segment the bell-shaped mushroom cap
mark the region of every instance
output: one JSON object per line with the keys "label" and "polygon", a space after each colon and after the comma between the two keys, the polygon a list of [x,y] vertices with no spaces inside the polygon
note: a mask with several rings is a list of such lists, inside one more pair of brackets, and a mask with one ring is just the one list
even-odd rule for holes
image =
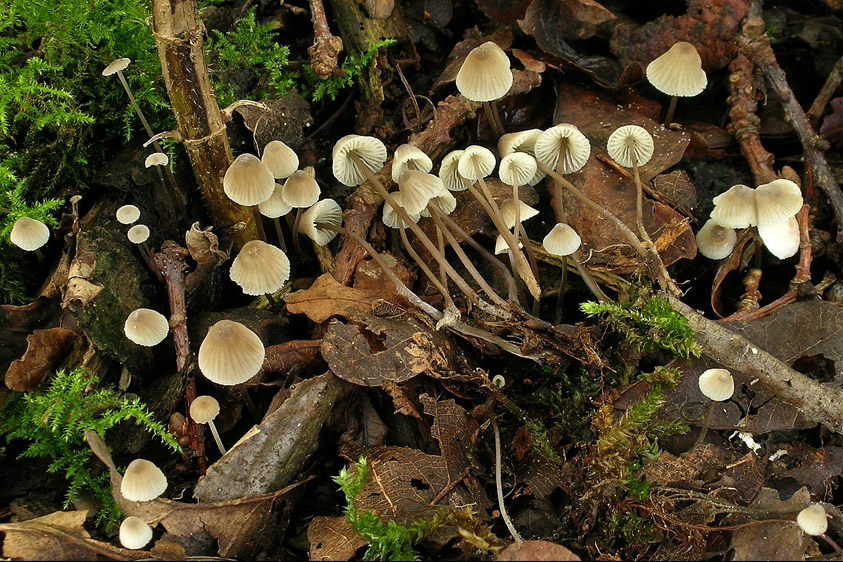
{"label": "bell-shaped mushroom cap", "polygon": [[287,145],[281,141],[273,140],[268,143],[264,148],[261,160],[270,171],[275,179],[282,179],[288,177],[296,171],[299,165],[299,159],[296,153]]}
{"label": "bell-shaped mushroom cap", "polygon": [[121,494],[129,501],[149,501],[158,497],[167,489],[167,479],[161,470],[153,462],[143,459],[135,459],[128,465],[121,484]]}
{"label": "bell-shaped mushroom cap", "polygon": [[118,58],[110,63],[102,72],[102,76],[109,76],[125,69],[131,63],[131,59],[127,58]]}
{"label": "bell-shaped mushroom cap", "polygon": [[757,224],[757,219],[754,190],[745,185],[737,184],[725,192],[713,198],[714,208],[710,215],[713,220],[722,226],[730,228],[746,228]]}
{"label": "bell-shaped mushroom cap", "polygon": [[392,178],[394,182],[398,183],[399,179],[404,172],[412,169],[426,173],[430,172],[433,166],[433,162],[429,156],[417,147],[409,144],[401,144],[395,151],[392,166]]}
{"label": "bell-shaped mushroom cap", "polygon": [[363,162],[372,173],[376,173],[381,170],[387,160],[387,151],[383,142],[372,136],[348,135],[338,140],[332,149],[332,170],[336,179],[347,186],[356,186],[361,184],[367,179],[348,155],[353,151]]}
{"label": "bell-shaped mushroom cap", "polygon": [[[385,201],[383,206],[382,221],[388,228],[398,229],[402,219],[389,202]],[[412,213],[408,211],[404,205],[405,198],[404,193],[398,191],[391,194],[395,202],[403,208],[413,222],[418,222],[420,215],[419,213]]]}
{"label": "bell-shaped mushroom cap", "polygon": [[214,420],[220,412],[220,406],[217,400],[211,396],[207,395],[195,397],[190,407],[190,417],[197,423],[204,424]]}
{"label": "bell-shaped mushroom cap", "polygon": [[572,254],[578,250],[581,245],[581,238],[572,227],[564,223],[557,223],[545,237],[542,244],[545,250],[552,255],[563,256],[567,256]]}
{"label": "bell-shaped mushroom cap", "polygon": [[156,152],[147,156],[145,160],[145,167],[149,168],[152,166],[165,166],[169,164],[169,157],[164,153],[160,152]]}
{"label": "bell-shaped mushroom cap", "polygon": [[[496,160],[494,154],[487,148],[477,145],[471,145],[465,149],[460,157],[458,164],[458,173],[469,181],[474,183],[480,177],[484,178],[491,174],[496,164]],[[478,166],[479,168],[479,177],[478,174]]]}
{"label": "bell-shaped mushroom cap", "polygon": [[792,181],[785,179],[777,179],[769,183],[758,186],[755,190],[757,221],[758,226],[770,226],[779,224],[796,215],[803,205],[803,198],[800,188]]}
{"label": "bell-shaped mushroom cap", "polygon": [[17,246],[26,251],[33,251],[38,249],[45,245],[49,239],[49,229],[45,224],[38,220],[23,216],[15,221],[10,234],[10,241]]}
{"label": "bell-shaped mushroom cap", "polygon": [[700,375],[698,383],[699,387],[704,396],[714,401],[725,401],[732,397],[734,390],[734,380],[730,372],[727,369],[716,368],[706,370]]}
{"label": "bell-shaped mushroom cap", "polygon": [[[590,144],[587,138],[581,133],[577,127],[571,124],[563,123],[550,128],[543,132],[536,140],[534,149],[536,158],[542,164],[563,174],[573,173],[581,169],[587,161],[590,155]],[[561,159],[561,168],[556,167]]]}
{"label": "bell-shaped mushroom cap", "polygon": [[128,549],[140,549],[147,545],[152,538],[153,534],[152,528],[142,519],[136,516],[128,516],[121,524],[119,530],[119,539],[122,546]]}
{"label": "bell-shaped mushroom cap", "polygon": [[[450,191],[443,186],[442,190],[435,196],[430,199],[429,204],[435,206],[442,214],[449,215],[454,211],[457,205],[457,201]],[[423,217],[429,217],[430,214],[426,207],[420,214]]]}
{"label": "bell-shaped mushroom cap", "polygon": [[140,209],[134,205],[128,204],[129,205],[124,205],[117,209],[115,216],[119,223],[126,225],[131,224],[138,220],[140,216]]}
{"label": "bell-shaped mushroom cap", "polygon": [[[507,228],[512,229],[515,225],[515,221],[516,201],[510,198],[502,202],[500,206],[500,213]],[[518,200],[517,202],[519,209],[519,221],[523,223],[525,221],[537,215],[540,211],[528,205],[522,201]]]}
{"label": "bell-shaped mushroom cap", "polygon": [[828,521],[826,512],[823,506],[815,503],[805,508],[798,513],[797,518],[797,523],[801,530],[807,534],[813,536],[818,536],[826,533],[828,526]]}
{"label": "bell-shaped mushroom cap", "polygon": [[654,150],[653,138],[647,130],[639,126],[633,125],[618,127],[609,137],[607,143],[607,152],[612,159],[623,167],[633,167],[634,163],[640,166],[645,165],[652,157]]}
{"label": "bell-shaped mushroom cap", "polygon": [[342,225],[342,208],[332,199],[325,199],[318,202],[304,212],[301,216],[299,231],[310,238],[320,246],[324,246],[329,242],[337,235],[336,231],[326,229],[318,226],[320,224],[327,224],[339,227]]}
{"label": "bell-shaped mushroom cap", "polygon": [[315,204],[319,199],[321,190],[313,174],[306,171],[294,171],[287,179],[283,185],[281,191],[281,196],[284,202],[294,208],[308,208]]}
{"label": "bell-shaped mushroom cap", "polygon": [[152,347],[158,344],[165,339],[169,331],[169,324],[165,316],[154,310],[146,308],[139,308],[129,314],[124,324],[124,333],[129,340],[141,346]]}
{"label": "bell-shaped mushroom cap", "polygon": [[510,66],[510,62],[505,52],[495,42],[489,41],[472,50],[466,57],[456,77],[456,85],[460,93],[469,100],[479,102],[486,102],[500,99],[508,92],[513,82],[513,76]]}
{"label": "bell-shaped mushroom cap", "polygon": [[498,152],[502,158],[505,156],[514,152],[522,152],[534,155],[534,149],[537,138],[541,135],[542,130],[538,129],[530,129],[528,130],[503,134],[498,141]]}
{"label": "bell-shaped mushroom cap", "polygon": [[535,158],[531,155],[524,152],[512,152],[502,158],[499,167],[499,177],[503,183],[513,186],[520,186],[529,185],[535,176],[538,169]]}
{"label": "bell-shaped mushroom cap", "polygon": [[[504,237],[499,234],[496,238],[494,253],[496,254],[502,254],[510,251],[510,249]],[[518,247],[522,248],[524,243],[518,242]]]}
{"label": "bell-shaped mushroom cap", "polygon": [[439,193],[444,187],[442,180],[438,177],[434,175],[419,171],[410,170],[403,173],[398,182],[399,190],[402,195],[402,204],[405,210],[412,215],[417,215],[426,208],[428,201]]}
{"label": "bell-shaped mushroom cap", "polygon": [[247,206],[253,206],[269,199],[275,189],[275,179],[271,171],[255,155],[248,153],[243,153],[237,157],[227,170],[223,179],[224,192],[231,200],[240,205]]}
{"label": "bell-shaped mushroom cap", "polygon": [[757,229],[760,237],[767,249],[775,256],[780,259],[785,259],[791,257],[796,254],[800,246],[800,237],[798,221],[795,217],[790,217],[783,223],[771,225],[758,225]]}
{"label": "bell-shaped mushroom cap", "polygon": [[649,81],[656,89],[671,96],[686,97],[696,96],[704,90],[707,84],[706,74],[702,68],[702,62],[699,54],[694,46],[687,42],[677,42],[665,53],[651,62],[646,69],[646,75]]}
{"label": "bell-shaped mushroom cap", "polygon": [[458,168],[459,161],[463,154],[464,150],[454,150],[446,155],[442,160],[440,164],[439,176],[446,188],[451,191],[459,192],[467,189],[462,180]]}
{"label": "bell-shaped mushroom cap", "polygon": [[259,337],[251,330],[242,324],[229,320],[220,320],[209,329],[200,347],[198,354],[198,366],[203,375],[213,382],[221,385],[230,386],[240,384],[248,380],[258,373],[263,363],[265,354],[265,348]]}
{"label": "bell-shaped mushroom cap", "polygon": [[148,227],[142,224],[138,224],[131,227],[127,232],[127,237],[132,243],[137,244],[141,244],[147,241],[150,235],[150,231]]}
{"label": "bell-shaped mushroom cap", "polygon": [[280,289],[289,278],[290,272],[290,263],[288,257],[281,249],[260,240],[246,242],[232,263],[230,270],[230,278],[241,287],[245,294],[255,296],[272,293]]}
{"label": "bell-shaped mushroom cap", "polygon": [[699,252],[704,256],[710,259],[717,260],[724,258],[731,254],[737,241],[736,231],[732,228],[722,226],[710,218],[698,232],[696,236],[696,241]]}
{"label": "bell-shaped mushroom cap", "polygon": [[264,216],[271,218],[278,218],[285,215],[291,211],[292,207],[285,202],[282,196],[282,184],[276,183],[273,193],[270,198],[263,202],[258,204],[259,212]]}

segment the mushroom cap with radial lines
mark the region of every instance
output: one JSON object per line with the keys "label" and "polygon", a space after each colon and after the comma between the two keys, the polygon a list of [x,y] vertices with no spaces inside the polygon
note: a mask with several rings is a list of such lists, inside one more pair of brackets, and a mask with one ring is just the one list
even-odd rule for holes
{"label": "mushroom cap with radial lines", "polygon": [[[442,214],[449,215],[456,209],[457,203],[456,199],[447,188],[446,189],[443,184],[443,189],[435,196],[431,198],[428,204],[436,207]],[[428,217],[431,215],[426,207],[419,215],[423,217]]]}
{"label": "mushroom cap with radial lines", "polygon": [[607,143],[607,151],[609,155],[615,162],[624,167],[631,168],[634,162],[639,166],[643,166],[651,159],[654,152],[654,145],[653,138],[647,130],[639,126],[633,125],[618,127],[609,137]]}
{"label": "mushroom cap with radial lines", "polygon": [[513,77],[508,56],[496,43],[489,41],[471,50],[466,57],[456,77],[456,86],[460,93],[469,100],[479,102],[488,102],[502,98],[511,88],[513,81]]}
{"label": "mushroom cap with radial lines", "polygon": [[238,156],[226,171],[223,180],[224,192],[231,200],[240,205],[247,206],[253,206],[265,201],[272,195],[275,187],[275,179],[271,171],[254,154],[244,153]]}
{"label": "mushroom cap with radial lines", "polygon": [[734,380],[730,372],[727,369],[717,368],[705,370],[700,376],[698,382],[699,388],[703,395],[713,401],[725,401],[732,397],[734,390]]}
{"label": "mushroom cap with radial lines", "polygon": [[284,183],[281,189],[281,197],[286,204],[293,208],[308,208],[315,204],[319,199],[321,190],[314,176],[310,173],[306,171],[294,171],[287,179]]}
{"label": "mushroom cap with radial lines", "polygon": [[447,189],[451,191],[459,192],[467,189],[462,180],[458,168],[459,161],[463,154],[464,150],[454,150],[446,155],[442,160],[440,164],[440,169],[438,175]]}
{"label": "mushroom cap with radial lines", "polygon": [[299,232],[309,237],[320,246],[324,246],[333,239],[337,235],[336,231],[326,229],[318,226],[321,223],[332,225],[338,227],[342,226],[342,208],[332,199],[323,199],[315,204],[304,212],[301,216],[299,228]]}
{"label": "mushroom cap with radial lines", "polygon": [[147,225],[139,224],[131,227],[127,232],[127,237],[129,241],[135,244],[141,244],[147,241],[150,235],[150,231]]}
{"label": "mushroom cap with radial lines", "polygon": [[503,157],[514,152],[522,152],[534,155],[535,142],[542,133],[541,129],[530,129],[522,131],[504,134],[498,140],[498,154]]}
{"label": "mushroom cap with radial lines", "polygon": [[220,320],[209,329],[200,346],[197,358],[198,365],[201,373],[213,383],[228,386],[236,385],[247,381],[259,372],[265,358],[265,348],[259,337],[251,330],[242,324],[229,320]]}
{"label": "mushroom cap with radial lines", "polygon": [[167,479],[161,470],[153,463],[145,459],[135,459],[128,466],[122,480],[121,487],[121,495],[131,501],[149,501],[158,497],[166,491],[167,485]]}
{"label": "mushroom cap with radial lines", "polygon": [[149,168],[152,166],[165,166],[169,164],[169,157],[164,153],[160,152],[156,152],[147,156],[145,160],[145,167]]}
{"label": "mushroom cap with radial lines", "polygon": [[[401,217],[387,201],[384,201],[382,216],[382,221],[388,228],[398,229],[401,223]],[[410,213],[404,206],[404,194],[399,191],[391,194],[395,202],[403,208],[413,222],[417,222],[420,218],[420,213]]]}
{"label": "mushroom cap with radial lines", "polygon": [[[546,166],[563,174],[573,173],[580,170],[586,163],[590,155],[590,143],[575,125],[563,123],[550,128],[545,131],[536,139],[534,148],[537,161]],[[561,169],[557,168],[561,158]]]}
{"label": "mushroom cap with radial lines", "polygon": [[113,61],[106,66],[102,73],[103,76],[109,76],[114,74],[125,69],[131,63],[131,59],[127,58],[118,58]]}
{"label": "mushroom cap with radial lines", "polygon": [[658,90],[668,95],[680,97],[691,97],[700,94],[705,88],[707,84],[706,74],[702,67],[702,62],[699,54],[694,46],[687,42],[677,42],[666,52],[651,62],[646,69],[646,76],[650,83]]}
{"label": "mushroom cap with radial lines", "polygon": [[511,186],[520,186],[529,185],[535,176],[538,170],[535,158],[530,154],[523,152],[512,152],[501,159],[499,167],[499,176],[502,182]]}
{"label": "mushroom cap with radial lines", "polygon": [[136,516],[129,516],[124,519],[119,528],[119,541],[124,548],[135,550],[143,548],[152,539],[153,531],[151,527],[142,519]]}
{"label": "mushroom cap with radial lines", "polygon": [[426,173],[430,172],[433,166],[433,162],[429,156],[417,147],[409,144],[401,144],[395,151],[392,164],[392,178],[395,183],[398,183],[399,179],[404,172],[412,169]]}
{"label": "mushroom cap with radial lines", "polygon": [[[496,255],[505,253],[511,251],[504,237],[499,234],[496,238],[494,252]],[[523,248],[523,243],[519,241],[518,246],[519,248]]]}
{"label": "mushroom cap with radial lines", "polygon": [[458,173],[472,183],[478,180],[478,167],[480,176],[484,178],[491,174],[495,167],[496,161],[494,154],[487,148],[477,145],[471,145],[465,149],[459,159],[458,165]]}
{"label": "mushroom cap with radial lines", "polygon": [[545,250],[552,255],[563,256],[567,256],[572,254],[578,250],[581,245],[581,238],[572,227],[564,223],[557,223],[545,237],[542,243]]}
{"label": "mushroom cap with radial lines", "polygon": [[28,251],[34,251],[39,249],[46,244],[49,239],[50,234],[49,229],[45,224],[38,220],[24,216],[17,219],[14,224],[10,233],[10,241],[21,249]]}
{"label": "mushroom cap with radial lines", "polygon": [[757,219],[755,199],[755,190],[743,184],[738,184],[713,198],[714,208],[710,214],[710,218],[722,226],[730,228],[746,228],[757,224]]}
{"label": "mushroom cap with radial lines", "polygon": [[264,216],[275,219],[285,215],[291,211],[292,207],[286,203],[282,197],[282,185],[276,182],[273,193],[270,198],[263,202],[258,204],[259,212]]}
{"label": "mushroom cap with radial lines", "polygon": [[154,310],[146,308],[139,308],[129,314],[124,324],[124,333],[129,340],[136,344],[147,347],[152,347],[164,340],[169,332],[169,323],[166,317],[160,313]]}
{"label": "mushroom cap with radial lines", "polygon": [[332,149],[332,170],[336,179],[347,186],[356,186],[366,182],[366,177],[348,155],[354,151],[373,174],[379,172],[383,167],[387,159],[387,151],[384,143],[375,137],[355,135],[351,134],[339,139]]}
{"label": "mushroom cap with radial lines", "polygon": [[757,219],[757,226],[770,226],[783,223],[788,219],[796,215],[803,205],[803,198],[800,188],[792,181],[785,179],[778,179],[755,188],[755,199]]}
{"label": "mushroom cap with radial lines", "polygon": [[790,217],[782,223],[771,225],[757,225],[757,231],[759,236],[766,247],[773,255],[780,259],[785,259],[793,256],[798,252],[800,245],[800,236],[798,220],[794,217]]}
{"label": "mushroom cap with radial lines", "polygon": [[232,263],[230,270],[230,278],[239,285],[245,294],[255,296],[272,293],[280,289],[289,278],[290,274],[290,263],[288,257],[281,249],[260,240],[246,242]]}
{"label": "mushroom cap with radial lines", "polygon": [[191,418],[197,423],[204,424],[214,420],[220,412],[220,406],[218,401],[210,395],[203,395],[195,398],[191,404],[189,411]]}
{"label": "mushroom cap with radial lines", "polygon": [[402,195],[402,205],[407,212],[412,215],[418,215],[425,209],[430,199],[438,194],[444,187],[442,180],[436,176],[425,172],[409,170],[404,172],[399,179],[399,190]]}
{"label": "mushroom cap with radial lines", "polygon": [[732,228],[722,226],[712,219],[709,219],[698,232],[696,236],[696,241],[699,252],[705,257],[710,259],[717,260],[724,258],[731,254],[735,246],[737,239],[736,231]]}
{"label": "mushroom cap with radial lines", "polygon": [[117,209],[115,216],[119,223],[126,225],[131,224],[138,220],[140,216],[140,209],[134,205],[128,204],[130,205],[124,205]]}
{"label": "mushroom cap with radial lines", "polygon": [[299,165],[299,159],[294,150],[280,140],[272,140],[264,148],[261,160],[270,171],[275,179],[282,179],[288,177],[296,171]]}
{"label": "mushroom cap with radial lines", "polygon": [[[510,198],[503,201],[500,205],[500,213],[506,227],[512,229],[515,225],[515,221],[516,201]],[[528,205],[522,201],[518,200],[517,202],[519,209],[519,221],[523,223],[525,221],[537,215],[540,211]]]}
{"label": "mushroom cap with radial lines", "polygon": [[828,527],[828,519],[827,514],[823,506],[815,503],[805,508],[798,513],[797,518],[797,523],[801,530],[807,534],[813,536],[817,536],[825,534]]}

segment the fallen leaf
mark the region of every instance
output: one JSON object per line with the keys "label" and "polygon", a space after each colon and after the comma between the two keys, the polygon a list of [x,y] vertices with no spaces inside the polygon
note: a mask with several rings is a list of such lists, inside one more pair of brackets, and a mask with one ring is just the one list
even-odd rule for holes
{"label": "fallen leaf", "polygon": [[662,451],[657,460],[645,464],[639,472],[637,476],[644,478],[649,482],[659,486],[673,486],[690,483],[696,481],[709,470],[722,468],[725,460],[725,451],[711,445],[703,444],[693,448],[677,457],[666,451]]}
{"label": "fallen leaf", "polygon": [[5,376],[5,384],[11,390],[21,392],[30,391],[36,388],[46,375],[63,356],[65,352],[78,337],[75,332],[59,326],[51,328],[36,330],[26,338],[27,348],[22,357],[12,362]]}
{"label": "fallen leaf", "polygon": [[477,0],[476,4],[481,11],[491,20],[501,24],[507,25],[516,20],[522,18],[533,0]]}
{"label": "fallen leaf", "polygon": [[307,537],[310,544],[309,560],[314,561],[318,560],[327,561],[346,561],[352,558],[358,549],[368,544],[353,528],[348,517],[315,517],[308,526]]}
{"label": "fallen leaf", "polygon": [[817,449],[811,449],[804,457],[799,459],[801,465],[784,473],[784,476],[789,476],[802,485],[807,487],[809,491],[818,497],[823,497],[832,489],[836,487],[838,479],[843,472],[843,449],[835,446],[830,446]]}
{"label": "fallen leaf", "polygon": [[833,99],[829,102],[833,112],[825,116],[820,129],[820,133],[824,138],[838,146],[843,143],[843,97],[839,97]]}
{"label": "fallen leaf", "polygon": [[526,12],[523,20],[518,22],[522,29],[535,38],[540,47],[549,42],[557,40],[561,37],[565,39],[588,39],[595,35],[600,24],[616,19],[616,15],[594,0],[533,0]]}
{"label": "fallen leaf", "polygon": [[311,320],[318,323],[324,322],[333,316],[338,316],[348,319],[371,310],[373,305],[380,297],[375,293],[368,291],[340,285],[328,272],[316,279],[310,288],[292,293],[285,296],[285,302],[288,311],[293,314],[304,314]]}
{"label": "fallen leaf", "polygon": [[582,559],[564,546],[551,542],[539,540],[524,540],[510,545],[506,548],[498,555],[497,560],[502,561],[578,561]]}
{"label": "fallen leaf", "polygon": [[[771,521],[748,526],[735,530],[732,534],[730,547],[733,551],[732,560],[804,560],[810,540],[794,522]],[[785,517],[787,512],[792,512],[793,516],[810,503],[810,495],[805,488],[799,489],[788,501],[780,501],[778,491],[768,488],[762,488],[757,498],[751,505],[754,509],[771,511]]]}
{"label": "fallen leaf", "polygon": [[[356,269],[352,288],[378,295],[382,300],[394,300],[397,290],[393,283],[387,278],[382,269],[375,260],[370,258],[361,260]],[[411,281],[412,274],[403,262],[398,260],[389,253],[381,252],[381,258],[395,275],[407,286],[411,286]]]}
{"label": "fallen leaf", "polygon": [[277,99],[268,99],[261,102],[266,108],[250,105],[238,106],[235,111],[240,114],[246,127],[253,133],[256,143],[262,147],[272,140],[282,140],[293,148],[298,149],[302,142],[304,129],[313,123],[308,102],[296,93],[289,93]]}
{"label": "fallen leaf", "polygon": [[431,426],[431,436],[439,443],[440,453],[444,461],[449,484],[464,475],[471,464],[469,455],[473,456],[474,445],[479,429],[477,421],[467,415],[467,412],[452,399],[444,400],[436,400],[428,394],[424,394],[419,397],[425,414],[432,416],[434,420]]}
{"label": "fallen leaf", "polygon": [[316,363],[321,364],[320,356],[321,340],[292,340],[275,345],[266,347],[264,363],[261,368],[261,373],[288,373],[294,370],[299,371]]}
{"label": "fallen leaf", "polygon": [[25,305],[18,306],[10,305],[0,305],[0,340],[3,344],[0,348],[0,369],[5,373],[11,362],[21,357],[27,347],[26,337],[34,330],[40,328],[47,328],[57,323],[62,311],[58,300],[40,297],[34,301]]}

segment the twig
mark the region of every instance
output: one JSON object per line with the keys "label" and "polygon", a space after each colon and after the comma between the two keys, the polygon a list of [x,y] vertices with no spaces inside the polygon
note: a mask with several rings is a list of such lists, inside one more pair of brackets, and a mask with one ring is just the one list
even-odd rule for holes
{"label": "twig", "polygon": [[816,127],[827,105],[843,79],[843,56],[834,65],[826,81],[811,106],[806,115],[810,122]]}
{"label": "twig", "polygon": [[328,25],[322,0],[309,0],[309,4],[314,31],[314,44],[308,48],[308,52],[311,67],[320,79],[324,80],[331,76],[337,67],[338,57],[343,48],[342,39],[332,34]]}

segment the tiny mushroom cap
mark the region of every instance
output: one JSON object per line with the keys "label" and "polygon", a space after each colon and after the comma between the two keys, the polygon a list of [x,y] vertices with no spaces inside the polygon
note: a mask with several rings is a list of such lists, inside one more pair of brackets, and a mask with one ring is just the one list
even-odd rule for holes
{"label": "tiny mushroom cap", "polygon": [[617,128],[609,137],[607,143],[607,152],[612,159],[623,167],[643,166],[650,160],[654,152],[654,142],[652,137],[646,129],[635,125],[628,125]]}
{"label": "tiny mushroom cap", "polygon": [[[516,213],[516,201],[512,197],[502,202],[500,206],[500,213],[505,225],[508,229],[512,229],[515,225]],[[521,223],[537,215],[540,211],[528,205],[522,201],[518,200],[517,202],[519,210],[519,219]]]}
{"label": "tiny mushroom cap", "polygon": [[131,227],[127,232],[127,236],[130,241],[135,244],[141,244],[147,241],[151,232],[147,226],[142,224],[138,224]]}
{"label": "tiny mushroom cap", "polygon": [[158,497],[167,489],[167,479],[161,470],[153,462],[143,459],[135,459],[128,466],[122,480],[121,487],[121,494],[129,501],[149,501]]}
{"label": "tiny mushroom cap", "polygon": [[458,166],[460,160],[464,152],[463,150],[454,150],[446,155],[442,160],[440,164],[439,176],[445,186],[448,190],[458,192],[468,189],[463,182],[459,173]]}
{"label": "tiny mushroom cap", "polygon": [[724,258],[731,254],[735,246],[737,240],[737,236],[734,229],[722,226],[710,218],[698,232],[696,236],[696,241],[699,252],[708,259],[718,260]]}
{"label": "tiny mushroom cap", "polygon": [[524,152],[512,152],[501,159],[499,167],[499,176],[502,182],[511,186],[516,186],[529,185],[535,176],[538,169],[535,158],[531,155]]}
{"label": "tiny mushroom cap", "polygon": [[[502,254],[510,251],[510,247],[502,235],[499,234],[496,238],[494,253],[497,254]],[[518,247],[523,248],[523,244],[519,240]]]}
{"label": "tiny mushroom cap", "polygon": [[687,42],[677,42],[665,53],[651,62],[646,69],[646,75],[649,81],[656,89],[670,96],[685,97],[696,96],[704,90],[707,84],[706,74],[702,68],[702,62],[699,54],[694,46]]}
{"label": "tiny mushroom cap", "polygon": [[129,516],[121,523],[119,531],[119,539],[122,546],[128,549],[140,549],[147,545],[152,538],[153,534],[152,528],[142,519],[136,516]]}
{"label": "tiny mushroom cap", "polygon": [[152,347],[164,340],[169,332],[169,323],[165,316],[154,310],[146,308],[138,308],[129,314],[124,324],[124,333],[129,340],[141,346]]}
{"label": "tiny mushroom cap", "polygon": [[528,130],[503,134],[498,141],[498,153],[503,157],[514,152],[524,152],[533,155],[536,141],[543,131],[539,129],[530,129]]}
{"label": "tiny mushroom cap", "polygon": [[777,179],[769,183],[758,186],[755,190],[757,221],[758,226],[770,226],[779,224],[796,215],[803,205],[803,198],[800,188],[792,181],[785,179]]}
{"label": "tiny mushroom cap", "polygon": [[564,223],[557,223],[545,237],[542,244],[545,250],[552,255],[563,256],[567,256],[572,254],[578,250],[581,245],[581,238],[572,227]]}
{"label": "tiny mushroom cap", "polygon": [[155,152],[146,157],[145,162],[145,167],[148,168],[152,166],[164,166],[168,165],[169,161],[169,157],[165,153],[159,152]]}
{"label": "tiny mushroom cap", "polygon": [[296,171],[299,165],[299,159],[296,153],[287,145],[281,141],[273,140],[264,147],[264,151],[261,160],[270,171],[275,179],[282,179],[288,177]]}
{"label": "tiny mushroom cap", "polygon": [[[549,168],[556,170],[563,174],[573,173],[581,169],[587,161],[590,155],[590,142],[579,130],[576,126],[566,123],[562,123],[548,129],[538,136],[535,142],[535,156],[538,161]],[[561,158],[561,168],[557,168]]]}
{"label": "tiny mushroom cap", "polygon": [[480,176],[485,178],[495,169],[496,161],[494,154],[488,149],[482,146],[476,145],[471,145],[464,150],[458,162],[458,173],[471,182],[479,180],[475,165],[475,161],[479,168]]}
{"label": "tiny mushroom cap", "polygon": [[775,256],[780,259],[785,259],[791,257],[796,254],[800,246],[800,236],[798,220],[794,217],[790,217],[784,223],[772,225],[759,225],[757,229],[759,236],[769,251]]}
{"label": "tiny mushroom cap", "polygon": [[294,171],[287,179],[283,185],[281,191],[281,196],[284,202],[294,208],[308,208],[315,204],[319,199],[321,190],[313,174],[306,171]]}
{"label": "tiny mushroom cap", "polygon": [[227,386],[237,385],[247,381],[260,371],[265,355],[265,348],[259,337],[251,330],[242,324],[229,320],[220,320],[209,329],[200,347],[198,354],[198,366],[203,375],[214,383]]}
{"label": "tiny mushroom cap", "polygon": [[380,171],[387,159],[387,151],[383,142],[372,136],[348,135],[337,141],[332,150],[332,170],[336,179],[347,186],[356,186],[361,184],[367,179],[348,155],[354,151],[373,174]]}
{"label": "tiny mushroom cap", "polygon": [[230,278],[241,287],[245,294],[255,296],[272,293],[280,289],[289,278],[290,274],[290,262],[287,256],[281,249],[260,240],[253,240],[245,243],[233,261],[230,270]]}
{"label": "tiny mushroom cap", "polygon": [[15,221],[10,234],[10,241],[17,246],[26,251],[33,251],[37,250],[46,244],[49,239],[49,229],[45,224],[38,220],[23,216]]}
{"label": "tiny mushroom cap", "polygon": [[[388,228],[398,229],[402,223],[401,217],[389,203],[385,201],[383,207],[382,221]],[[412,213],[407,210],[404,202],[405,198],[404,193],[399,191],[391,193],[395,202],[405,210],[412,221],[417,223],[420,218],[420,213]]]}
{"label": "tiny mushroom cap", "polygon": [[102,72],[102,76],[109,76],[114,74],[125,69],[131,63],[131,59],[127,58],[118,58],[110,63]]}
{"label": "tiny mushroom cap", "polygon": [[469,100],[479,102],[487,102],[499,99],[508,92],[513,82],[513,76],[510,66],[510,62],[505,52],[495,42],[489,41],[472,50],[466,57],[456,77],[456,85],[460,93]]}
{"label": "tiny mushroom cap", "polygon": [[725,192],[713,198],[714,208],[709,217],[722,226],[730,228],[745,228],[757,224],[757,219],[754,190],[745,185],[737,184]]}
{"label": "tiny mushroom cap", "polygon": [[138,220],[140,216],[140,209],[134,205],[128,204],[120,207],[116,212],[116,217],[119,223],[127,225],[131,224]]}
{"label": "tiny mushroom cap", "polygon": [[805,508],[798,513],[797,518],[797,525],[807,534],[813,536],[823,535],[827,531],[828,525],[827,513],[822,505],[814,503]]}
{"label": "tiny mushroom cap", "polygon": [[399,190],[403,197],[402,202],[404,209],[411,214],[418,214],[425,209],[430,199],[438,194],[444,187],[442,180],[438,177],[434,175],[420,171],[410,170],[403,173],[398,182]]}
{"label": "tiny mushroom cap", "polygon": [[730,372],[727,369],[717,368],[705,370],[700,376],[698,383],[701,392],[709,399],[715,401],[725,401],[732,397],[734,390],[734,380]]}
{"label": "tiny mushroom cap", "polygon": [[278,218],[285,215],[291,211],[292,207],[285,202],[282,196],[282,184],[276,183],[273,193],[270,198],[263,202],[258,204],[259,212],[264,216],[271,218]]}
{"label": "tiny mushroom cap", "polygon": [[324,246],[329,242],[337,235],[336,231],[323,228],[318,226],[320,224],[328,224],[339,228],[342,224],[342,210],[338,203],[332,199],[325,199],[318,202],[304,212],[301,216],[299,232],[309,237],[320,246]]}
{"label": "tiny mushroom cap", "polygon": [[[442,214],[449,215],[456,209],[457,201],[448,189],[443,186],[442,190],[436,195],[430,199],[429,204],[435,206]],[[425,209],[421,211],[420,216],[429,218],[430,214],[426,207]]]}
{"label": "tiny mushroom cap", "polygon": [[200,424],[204,424],[214,420],[220,412],[220,406],[218,401],[211,396],[207,395],[195,397],[190,407],[190,417],[196,422]]}
{"label": "tiny mushroom cap", "polygon": [[231,200],[240,205],[247,206],[253,206],[269,199],[275,188],[275,179],[272,173],[263,162],[254,155],[249,153],[243,153],[238,156],[226,171],[223,180],[224,192]]}
{"label": "tiny mushroom cap", "polygon": [[429,156],[417,147],[409,144],[401,144],[395,151],[392,166],[392,178],[394,182],[398,183],[399,179],[404,172],[413,169],[426,173],[430,172],[433,166],[433,162]]}

